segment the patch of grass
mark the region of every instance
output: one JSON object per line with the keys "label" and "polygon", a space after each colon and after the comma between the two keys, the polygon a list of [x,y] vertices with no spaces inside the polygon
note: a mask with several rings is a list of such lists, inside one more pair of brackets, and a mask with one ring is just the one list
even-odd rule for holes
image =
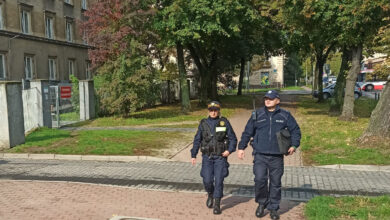
{"label": "patch of grass", "polygon": [[390,219],[390,196],[370,197],[344,197],[338,198],[323,196],[319,196],[309,201],[305,207],[305,215],[309,220],[313,219],[318,220],[345,219]]}
{"label": "patch of grass", "polygon": [[25,144],[20,145],[7,150],[2,151],[4,152],[13,153],[25,153],[30,148],[38,148],[52,145],[58,142],[70,137],[70,131],[61,130],[45,128],[40,128],[32,132],[26,137]]}
{"label": "patch of grass", "polygon": [[293,90],[305,90],[299,86],[287,86],[289,87],[282,88],[282,91],[288,90],[286,91]]}
{"label": "patch of grass", "polygon": [[161,125],[154,125],[150,127],[168,128],[198,128],[199,123],[192,123],[190,124],[173,124],[163,125],[165,124]]}
{"label": "patch of grass", "polygon": [[79,121],[80,119],[80,114],[76,112],[70,112],[68,113],[64,113],[60,114],[60,119],[63,121]]}
{"label": "patch of grass", "polygon": [[354,109],[354,114],[358,117],[370,117],[371,115],[371,113],[375,108],[378,102],[378,100],[371,99],[364,97],[358,98],[355,102],[356,107]]}
{"label": "patch of grass", "polygon": [[306,96],[301,98],[296,115],[296,119],[300,125],[302,133],[301,148],[303,153],[304,165],[348,164],[362,164],[385,165],[390,164],[390,153],[389,151],[390,143],[383,142],[379,142],[374,145],[362,145],[355,140],[361,135],[367,127],[369,122],[369,116],[375,104],[370,100],[357,100],[355,103],[355,111],[360,118],[355,122],[351,122],[339,121],[337,117],[328,116],[329,105],[330,101],[323,103],[316,103],[315,100]]}
{"label": "patch of grass", "polygon": [[[180,103],[176,104],[159,106],[153,108],[145,109],[141,111],[132,113],[129,118],[115,117],[104,117],[98,118],[92,121],[87,126],[94,126],[98,127],[105,126],[130,126],[152,124],[157,124],[177,122],[190,121],[197,122],[204,118],[208,116],[208,112],[206,107],[200,107],[197,100],[193,100],[191,103],[192,110],[186,114],[182,113]],[[226,117],[230,117],[232,115],[240,108],[250,108],[251,98],[250,96],[221,96],[220,101],[222,106],[221,110],[221,114]]]}
{"label": "patch of grass", "polygon": [[179,133],[171,132],[134,131],[124,130],[106,130],[84,131],[79,131],[73,132],[54,129],[40,129],[30,134],[26,139],[26,143],[5,151],[9,153],[44,153],[67,154],[96,155],[155,155],[157,150],[169,146],[169,141],[181,138],[185,136]]}

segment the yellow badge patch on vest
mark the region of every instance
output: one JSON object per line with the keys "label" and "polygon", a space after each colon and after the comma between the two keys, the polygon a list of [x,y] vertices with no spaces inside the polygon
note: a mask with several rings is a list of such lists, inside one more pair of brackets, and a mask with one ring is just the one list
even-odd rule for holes
{"label": "yellow badge patch on vest", "polygon": [[226,127],[216,127],[216,132],[225,132],[226,131]]}
{"label": "yellow badge patch on vest", "polygon": [[220,126],[225,126],[225,122],[224,121],[220,121]]}

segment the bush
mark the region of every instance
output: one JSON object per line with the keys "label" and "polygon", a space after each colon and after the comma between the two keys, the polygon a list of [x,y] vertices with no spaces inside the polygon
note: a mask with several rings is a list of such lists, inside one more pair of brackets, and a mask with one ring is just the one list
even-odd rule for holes
{"label": "bush", "polygon": [[138,54],[130,57],[123,55],[119,56],[116,60],[106,63],[98,69],[98,73],[103,80],[101,82],[101,86],[97,91],[99,102],[99,109],[100,115],[120,115],[126,118],[130,113],[147,106],[151,106],[155,104],[159,97],[160,88],[157,79],[157,72],[151,65],[150,58]]}

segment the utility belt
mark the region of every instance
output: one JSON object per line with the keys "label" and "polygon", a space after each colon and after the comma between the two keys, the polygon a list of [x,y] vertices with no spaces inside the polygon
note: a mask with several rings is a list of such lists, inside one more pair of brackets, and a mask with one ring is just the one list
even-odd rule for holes
{"label": "utility belt", "polygon": [[228,139],[227,139],[222,142],[220,142],[210,141],[209,143],[201,145],[201,151],[203,155],[212,156],[222,156],[222,153],[226,151],[228,148]]}

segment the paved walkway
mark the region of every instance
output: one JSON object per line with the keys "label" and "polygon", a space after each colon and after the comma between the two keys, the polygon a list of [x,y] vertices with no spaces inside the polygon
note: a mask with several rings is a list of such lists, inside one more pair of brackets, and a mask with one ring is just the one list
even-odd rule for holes
{"label": "paved walkway", "polygon": [[[162,162],[144,161],[123,163],[119,162],[77,161],[55,160],[4,159],[0,161],[0,179],[25,180],[66,181],[92,183],[127,186],[139,189],[148,189],[177,191],[204,192],[200,175],[201,165],[192,166],[187,162]],[[356,171],[311,167],[295,167],[287,166],[282,179],[283,198],[291,200],[306,201],[319,194],[361,195],[375,195],[390,194],[390,172],[372,171]],[[230,174],[225,180],[225,195],[231,194],[237,196],[254,197],[253,184],[253,177],[252,165],[236,164],[231,164],[229,170]]]}
{"label": "paved walkway", "polygon": [[[109,219],[114,215],[139,217],[134,219],[148,218],[167,219],[254,219],[254,212],[256,205],[253,199],[254,195],[252,165],[240,164],[230,164],[230,173],[225,182],[224,198],[222,202],[223,214],[215,217],[204,205],[206,198],[201,181],[200,172],[200,165],[192,166],[187,162],[158,162],[144,161],[123,163],[119,162],[78,161],[54,160],[3,159],[0,162],[0,219]],[[282,219],[303,219],[303,202],[317,195],[377,195],[390,194],[390,172],[374,171],[352,171],[335,169],[308,167],[290,167],[285,167],[285,173],[283,177],[282,200],[281,209]],[[269,219],[268,215],[263,219]]]}
{"label": "paved walkway", "polygon": [[[143,218],[188,220],[195,219],[199,220],[212,219],[257,219],[254,215],[256,205],[252,198],[232,196],[225,197],[222,201],[222,215],[216,216],[212,214],[212,210],[205,207],[206,194],[196,193],[148,190],[133,189],[125,187],[64,182],[17,181],[0,180],[0,219],[14,220],[25,219],[33,220],[38,219],[67,219],[71,220],[80,219],[113,219],[117,216],[123,216],[134,217],[130,219],[145,219]],[[302,203],[290,201],[282,201],[280,211],[282,219],[286,219],[295,220],[304,219],[302,215],[304,204]],[[270,219],[268,215],[261,219]],[[131,218],[118,218],[128,220]]]}

